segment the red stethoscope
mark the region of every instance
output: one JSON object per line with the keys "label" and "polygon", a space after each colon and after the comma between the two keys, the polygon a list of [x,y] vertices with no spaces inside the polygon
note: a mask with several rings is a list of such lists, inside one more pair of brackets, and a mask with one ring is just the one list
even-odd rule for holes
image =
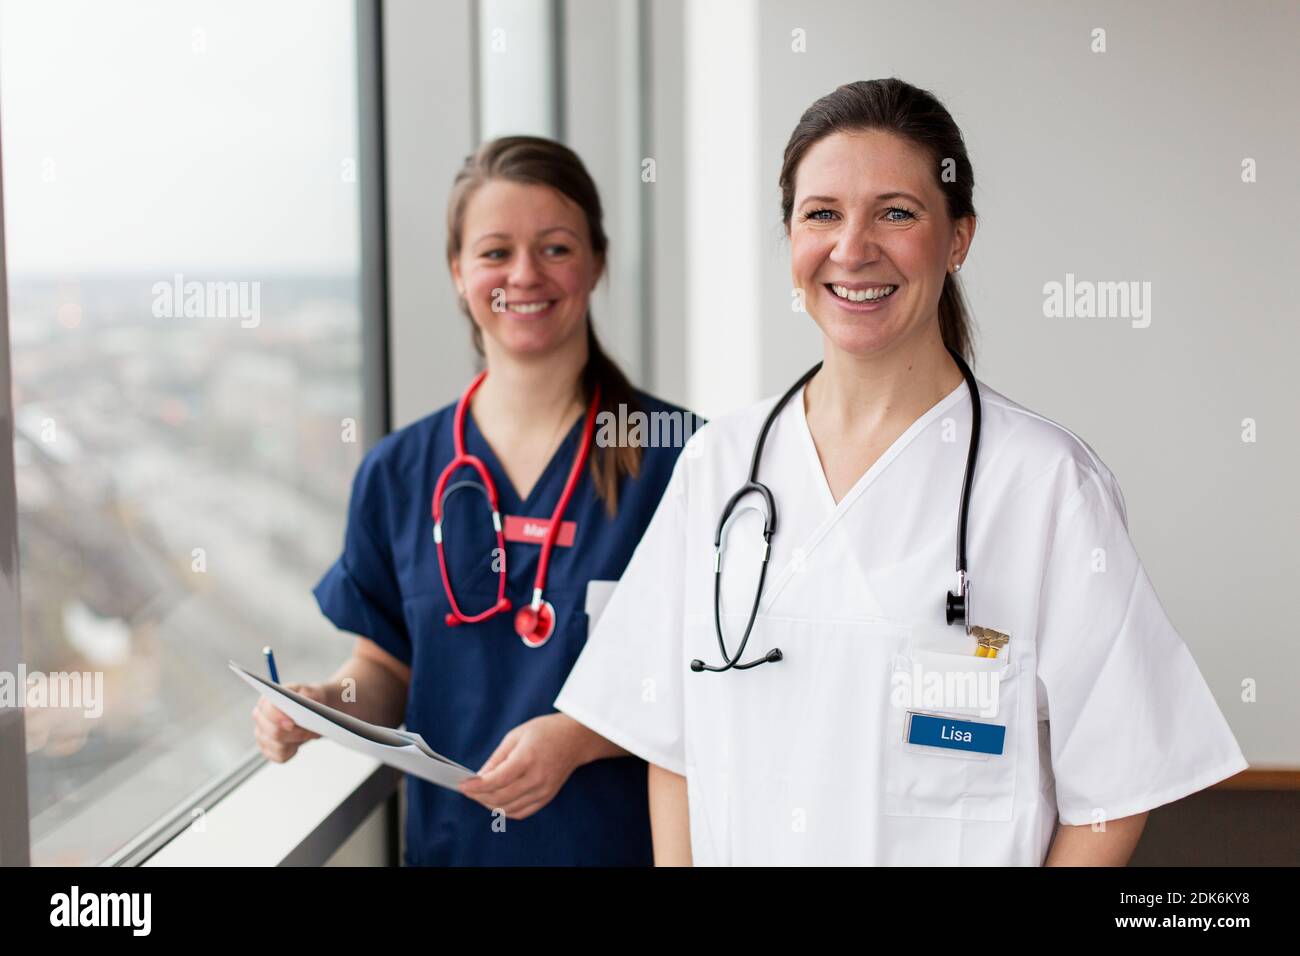
{"label": "red stethoscope", "polygon": [[[433,532],[443,584],[451,607],[444,620],[448,627],[482,621],[500,612],[510,611],[512,604],[505,595],[507,576],[505,561],[505,542],[496,486],[482,459],[467,453],[464,443],[464,422],[471,398],[488,374],[485,370],[472,381],[458,402],[454,423],[454,457],[438,477],[432,501]],[[485,495],[491,509],[500,563],[496,604],[473,616],[464,614],[459,607],[450,582],[443,545],[442,519],[447,498],[462,488],[475,488]],[[531,648],[540,647],[550,639],[555,629],[555,613],[553,605],[543,597],[550,555],[559,533],[563,514],[578,482],[591,446],[600,393],[598,384],[593,389],[581,443],[543,540],[531,603],[519,609],[515,618],[515,630],[525,645]],[[458,481],[448,486],[450,476],[461,467],[470,467],[478,473],[481,483],[470,480]]]}

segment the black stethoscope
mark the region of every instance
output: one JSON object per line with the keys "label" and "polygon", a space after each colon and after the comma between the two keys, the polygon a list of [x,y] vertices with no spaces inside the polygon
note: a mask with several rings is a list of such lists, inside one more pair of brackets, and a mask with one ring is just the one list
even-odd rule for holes
{"label": "black stethoscope", "polygon": [[[785,405],[823,367],[820,361],[802,376],[779,400],[764,421],[754,448],[748,480],[727,502],[720,517],[715,535],[714,588],[715,629],[724,665],[714,666],[697,659],[691,661],[691,670],[721,672],[732,669],[743,670],[784,659],[780,648],[774,648],[761,658],[747,663],[740,663],[757,615],[771,550],[771,540],[778,524],[774,498],[769,488],[757,480],[758,468],[769,429]],[[725,536],[730,519],[736,514],[739,500],[752,493],[758,493],[766,503],[763,534],[764,546],[757,588],[745,631],[734,659],[728,654],[721,627],[721,567]],[[981,404],[977,383],[967,364],[957,352],[947,348],[964,376],[972,400],[972,426],[959,512],[956,570],[957,574],[957,592],[947,592],[946,615],[948,624],[960,623],[968,632],[970,587],[967,572],[966,543],[968,508],[980,438]],[[759,509],[750,506],[740,511]]]}

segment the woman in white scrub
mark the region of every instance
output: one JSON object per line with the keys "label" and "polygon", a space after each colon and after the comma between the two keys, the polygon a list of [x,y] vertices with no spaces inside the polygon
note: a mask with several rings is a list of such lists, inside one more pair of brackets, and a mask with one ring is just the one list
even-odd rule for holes
{"label": "woman in white scrub", "polygon": [[[725,504],[746,483],[756,440],[776,398],[715,420],[695,435],[678,461],[664,498],[555,705],[650,764],[650,804],[656,860],[659,864],[1120,865],[1128,861],[1150,811],[1245,769],[1247,764],[1193,659],[1161,607],[1128,534],[1125,504],[1114,475],[1081,438],[980,383],[981,427],[967,525],[968,621],[948,624],[946,594],[955,588],[958,516],[973,420],[971,392],[953,353],[969,356],[970,329],[956,278],[974,236],[973,176],[960,131],[933,96],[893,78],[843,85],[805,111],[787,146],[780,181],[794,283],[824,339],[822,368],[778,411],[766,439],[756,476],[772,493],[778,518],[752,632],[738,654],[760,580],[765,500],[751,492],[725,531],[719,591],[724,652],[715,629],[715,530]],[[1009,637],[994,657],[982,656],[974,625]],[[736,658],[749,669],[693,670],[696,659],[717,668]]]}

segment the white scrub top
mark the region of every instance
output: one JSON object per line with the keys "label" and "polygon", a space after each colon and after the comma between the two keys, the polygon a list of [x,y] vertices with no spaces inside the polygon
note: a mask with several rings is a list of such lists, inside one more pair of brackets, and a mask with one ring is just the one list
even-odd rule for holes
{"label": "white scrub top", "polygon": [[[694,864],[1040,865],[1057,823],[1081,826],[1126,817],[1181,798],[1246,768],[1248,764],[1187,648],[1170,622],[1130,540],[1123,497],[1113,474],[1080,438],[981,384],[981,441],[969,510],[970,623],[1000,630],[1012,638],[995,661],[974,657],[974,639],[944,618],[946,592],[955,588],[957,519],[971,423],[971,397],[964,381],[905,430],[837,505],[827,485],[798,393],[772,424],[758,476],[775,495],[777,523],[760,610],[743,661],[779,646],[785,659],[745,671],[692,673],[691,659],[720,664],[713,617],[715,527],[726,500],[745,482],[755,439],[774,398],[713,421],[695,434],[677,462],[668,490],[554,706],[618,745],[687,779]],[[761,549],[761,517],[751,510],[732,522],[723,554],[723,631],[734,656],[751,605]],[[905,742],[909,711],[1005,726],[1002,753],[987,756]],[[981,680],[985,697],[930,696],[934,672]]]}

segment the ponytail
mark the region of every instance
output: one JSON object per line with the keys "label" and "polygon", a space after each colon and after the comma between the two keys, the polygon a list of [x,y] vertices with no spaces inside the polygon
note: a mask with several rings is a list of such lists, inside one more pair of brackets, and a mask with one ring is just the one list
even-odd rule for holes
{"label": "ponytail", "polygon": [[952,274],[946,274],[938,308],[938,317],[943,344],[961,355],[968,363],[973,362],[969,311],[965,303],[961,288]]}
{"label": "ponytail", "polygon": [[[605,353],[596,336],[590,314],[587,315],[587,335],[588,359],[582,375],[584,398],[589,401],[595,387],[599,384],[601,396],[598,412],[609,412],[618,419],[620,405],[625,409],[625,417],[641,409],[632,385],[616,363]],[[637,445],[617,443],[606,446],[594,445],[590,457],[590,473],[597,495],[604,501],[607,514],[611,519],[617,515],[618,484],[624,475],[634,478],[639,474],[642,451]]]}

